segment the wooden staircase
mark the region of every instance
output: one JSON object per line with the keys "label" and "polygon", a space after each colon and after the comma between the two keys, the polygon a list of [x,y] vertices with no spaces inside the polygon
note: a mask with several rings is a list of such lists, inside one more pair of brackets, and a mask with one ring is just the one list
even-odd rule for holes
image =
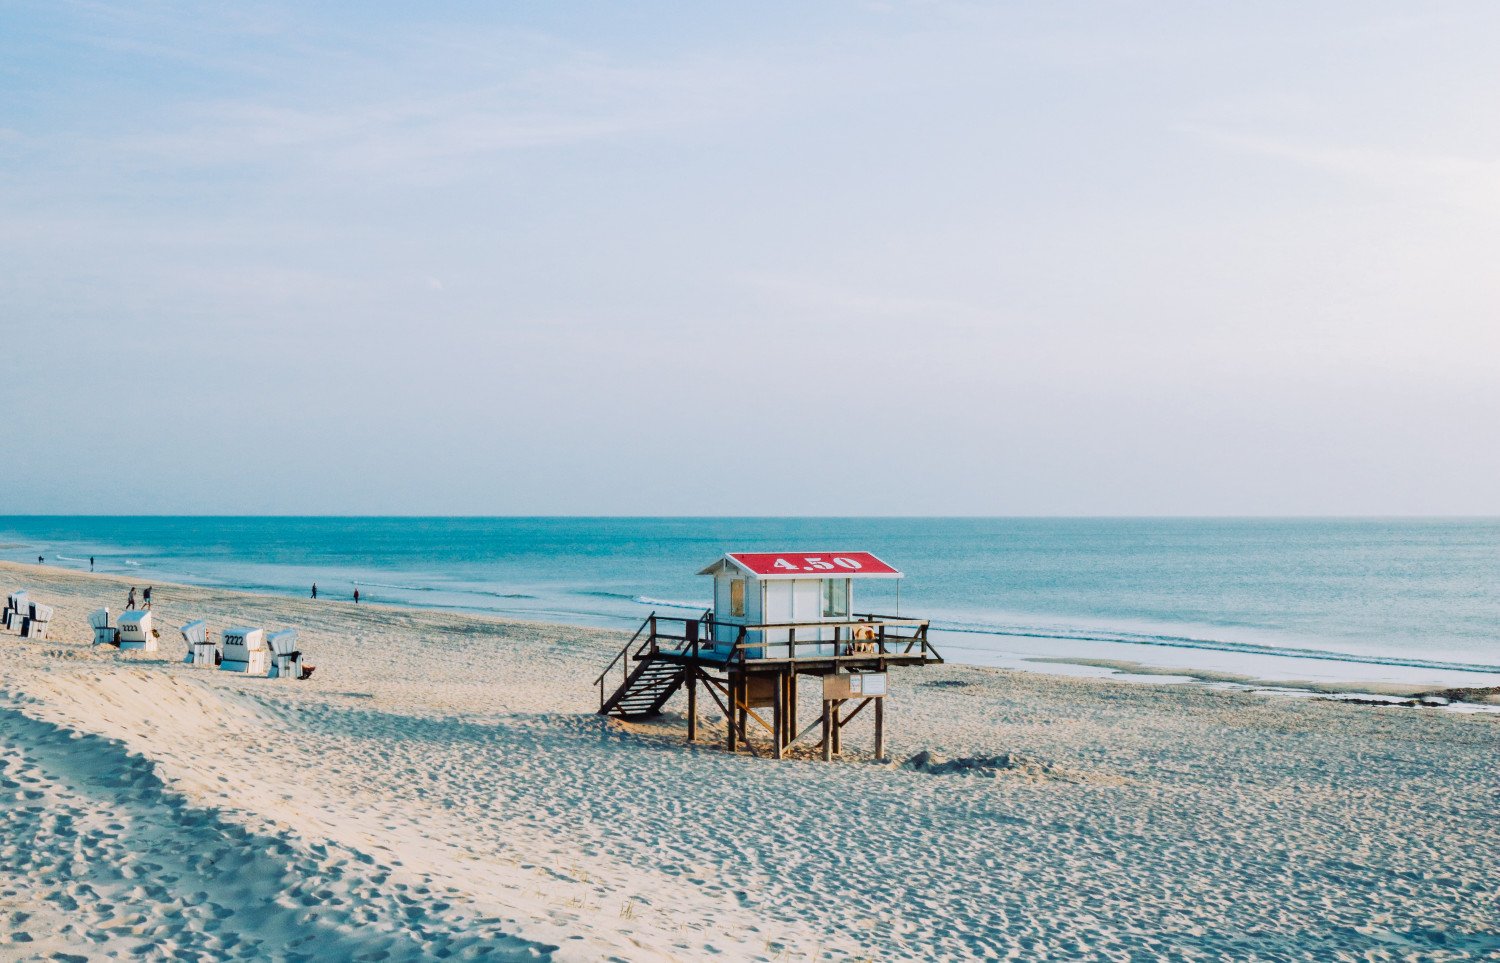
{"label": "wooden staircase", "polygon": [[599,710],[601,714],[613,714],[623,718],[644,718],[657,715],[665,704],[682,685],[686,677],[687,667],[679,663],[674,663],[647,656],[636,667],[623,683]]}
{"label": "wooden staircase", "polygon": [[[599,714],[631,719],[645,718],[659,714],[665,704],[683,685],[690,667],[680,662],[662,658],[657,646],[656,617],[654,611],[595,681],[600,691]],[[607,680],[617,665],[620,670],[620,684],[610,695],[606,695]]]}

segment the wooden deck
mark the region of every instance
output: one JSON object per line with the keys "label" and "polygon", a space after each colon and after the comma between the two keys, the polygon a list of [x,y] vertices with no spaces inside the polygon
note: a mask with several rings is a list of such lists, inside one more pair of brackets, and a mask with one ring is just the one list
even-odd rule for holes
{"label": "wooden deck", "polygon": [[[752,721],[772,736],[772,755],[780,759],[787,747],[821,726],[823,756],[827,759],[841,750],[841,728],[868,706],[874,704],[877,757],[883,754],[884,697],[824,700],[820,718],[800,732],[797,725],[798,676],[858,672],[884,673],[890,667],[938,664],[944,661],[928,639],[928,621],[859,613],[842,622],[739,624],[717,622],[710,611],[697,618],[649,616],[595,681],[600,693],[600,713],[635,719],[657,715],[678,690],[687,686],[688,741],[697,740],[699,687],[718,705],[727,721],[727,748],[733,752],[741,744],[754,753],[749,736]],[[755,709],[769,709],[770,721]],[[844,702],[858,702],[846,712]]]}

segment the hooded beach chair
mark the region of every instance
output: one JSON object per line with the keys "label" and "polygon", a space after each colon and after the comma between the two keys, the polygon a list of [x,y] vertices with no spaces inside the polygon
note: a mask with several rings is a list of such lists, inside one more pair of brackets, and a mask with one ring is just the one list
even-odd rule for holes
{"label": "hooded beach chair", "polygon": [[92,644],[96,646],[102,644],[113,645],[118,643],[117,629],[109,624],[109,611],[107,607],[92,611],[88,618],[93,631],[93,639]]}
{"label": "hooded beach chair", "polygon": [[53,607],[33,602],[29,606],[29,614],[23,620],[21,624],[21,633],[22,637],[33,639],[44,639],[48,638],[49,627],[54,613]]}
{"label": "hooded beach chair", "polygon": [[208,640],[206,623],[202,620],[196,620],[179,627],[182,637],[187,646],[187,653],[184,661],[188,664],[200,667],[216,668],[219,662],[217,645]]}
{"label": "hooded beach chair", "polygon": [[13,630],[19,630],[23,619],[29,614],[29,607],[28,594],[26,590],[17,590],[8,596],[3,615],[3,622],[6,629]]}
{"label": "hooded beach chair", "polygon": [[270,674],[271,678],[299,679],[303,677],[302,653],[297,647],[297,632],[293,629],[284,629],[271,633],[267,640],[271,651],[272,666]]}
{"label": "hooded beach chair", "polygon": [[266,675],[270,667],[270,650],[266,643],[264,631],[260,628],[232,627],[224,630],[221,634],[223,650],[219,669],[227,671],[241,672],[253,675]]}
{"label": "hooded beach chair", "polygon": [[154,628],[152,615],[149,611],[133,610],[121,613],[118,634],[120,651],[136,650],[148,652],[154,652],[158,650],[157,634]]}

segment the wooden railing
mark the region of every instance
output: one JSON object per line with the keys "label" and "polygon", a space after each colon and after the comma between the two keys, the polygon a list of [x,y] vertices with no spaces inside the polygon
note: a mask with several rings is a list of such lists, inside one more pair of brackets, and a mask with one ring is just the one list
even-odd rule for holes
{"label": "wooden railing", "polygon": [[[700,626],[711,619],[711,611],[706,611],[698,619],[659,618],[653,610],[595,681],[600,693],[601,710],[607,701],[606,680],[617,664],[621,669],[621,687],[629,680],[630,663],[660,652],[660,641],[664,639],[669,641],[676,640],[686,641],[690,635],[697,634],[696,630],[690,632],[687,626]],[[683,635],[675,635],[661,632],[658,625],[662,622],[679,622],[684,624]],[[639,639],[640,644],[632,655],[631,651]]]}
{"label": "wooden railing", "polygon": [[[628,679],[630,658],[628,656],[632,648],[649,626],[651,630],[642,646],[642,650],[654,643],[656,615],[653,611],[595,681],[600,693],[600,705],[602,709],[606,701],[605,681],[616,665],[620,665],[622,676],[621,683],[622,687]],[[637,655],[642,653],[638,650]]]}
{"label": "wooden railing", "polygon": [[[673,654],[699,658],[705,645],[721,649],[728,647],[727,660],[741,664],[770,657],[763,654],[766,648],[785,648],[787,655],[774,658],[829,658],[829,654],[816,652],[808,655],[808,647],[833,647],[832,657],[843,658],[859,656],[903,655],[920,654],[925,660],[942,661],[942,657],[928,639],[929,621],[919,619],[906,619],[875,614],[855,614],[843,621],[765,623],[748,625],[715,621],[712,611],[697,619],[655,618],[651,628],[652,652],[667,651]],[[786,632],[785,639],[765,639],[765,632]],[[673,622],[682,627],[680,633],[665,631]],[[798,632],[815,633],[815,638],[797,638]],[[761,633],[761,639],[750,639],[751,633]],[[857,632],[867,638],[854,638]],[[825,637],[831,629],[834,637]]]}
{"label": "wooden railing", "polygon": [[[594,681],[599,690],[601,710],[609,698],[605,683],[618,665],[621,676],[619,686],[628,683],[632,663],[663,653],[700,659],[705,646],[725,651],[724,663],[742,667],[747,663],[773,658],[764,654],[767,648],[784,648],[786,653],[775,660],[868,658],[920,655],[924,661],[944,661],[928,639],[929,621],[870,614],[853,614],[845,621],[768,623],[751,625],[715,621],[711,610],[696,618],[662,617],[652,612]],[[764,639],[765,632],[786,632],[785,639]],[[834,647],[831,654],[819,651],[808,654],[808,647]],[[818,638],[796,638],[799,632],[817,633]],[[762,633],[760,640],[749,639],[750,633]],[[833,639],[822,637],[832,629]],[[856,631],[866,638],[855,638]]]}

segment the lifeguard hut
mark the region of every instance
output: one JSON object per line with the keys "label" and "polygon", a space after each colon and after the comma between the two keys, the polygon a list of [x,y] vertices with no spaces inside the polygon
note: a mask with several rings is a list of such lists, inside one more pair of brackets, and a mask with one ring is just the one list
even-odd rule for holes
{"label": "lifeguard hut", "polygon": [[[731,552],[698,573],[714,579],[713,607],[697,617],[665,617],[652,613],[597,680],[601,714],[633,719],[655,716],[680,689],[686,689],[689,742],[698,739],[698,688],[718,704],[726,720],[728,750],[744,746],[754,752],[749,730],[752,722],[771,735],[771,756],[780,759],[791,745],[818,729],[825,760],[842,751],[841,729],[866,707],[873,705],[876,757],[884,757],[884,702],[888,692],[888,670],[897,666],[920,666],[944,661],[928,640],[928,621],[855,612],[855,584],[864,579],[901,579],[901,572],[868,552],[791,553]],[[817,676],[821,684],[821,713],[805,730],[798,727],[799,680],[803,676]]]}

